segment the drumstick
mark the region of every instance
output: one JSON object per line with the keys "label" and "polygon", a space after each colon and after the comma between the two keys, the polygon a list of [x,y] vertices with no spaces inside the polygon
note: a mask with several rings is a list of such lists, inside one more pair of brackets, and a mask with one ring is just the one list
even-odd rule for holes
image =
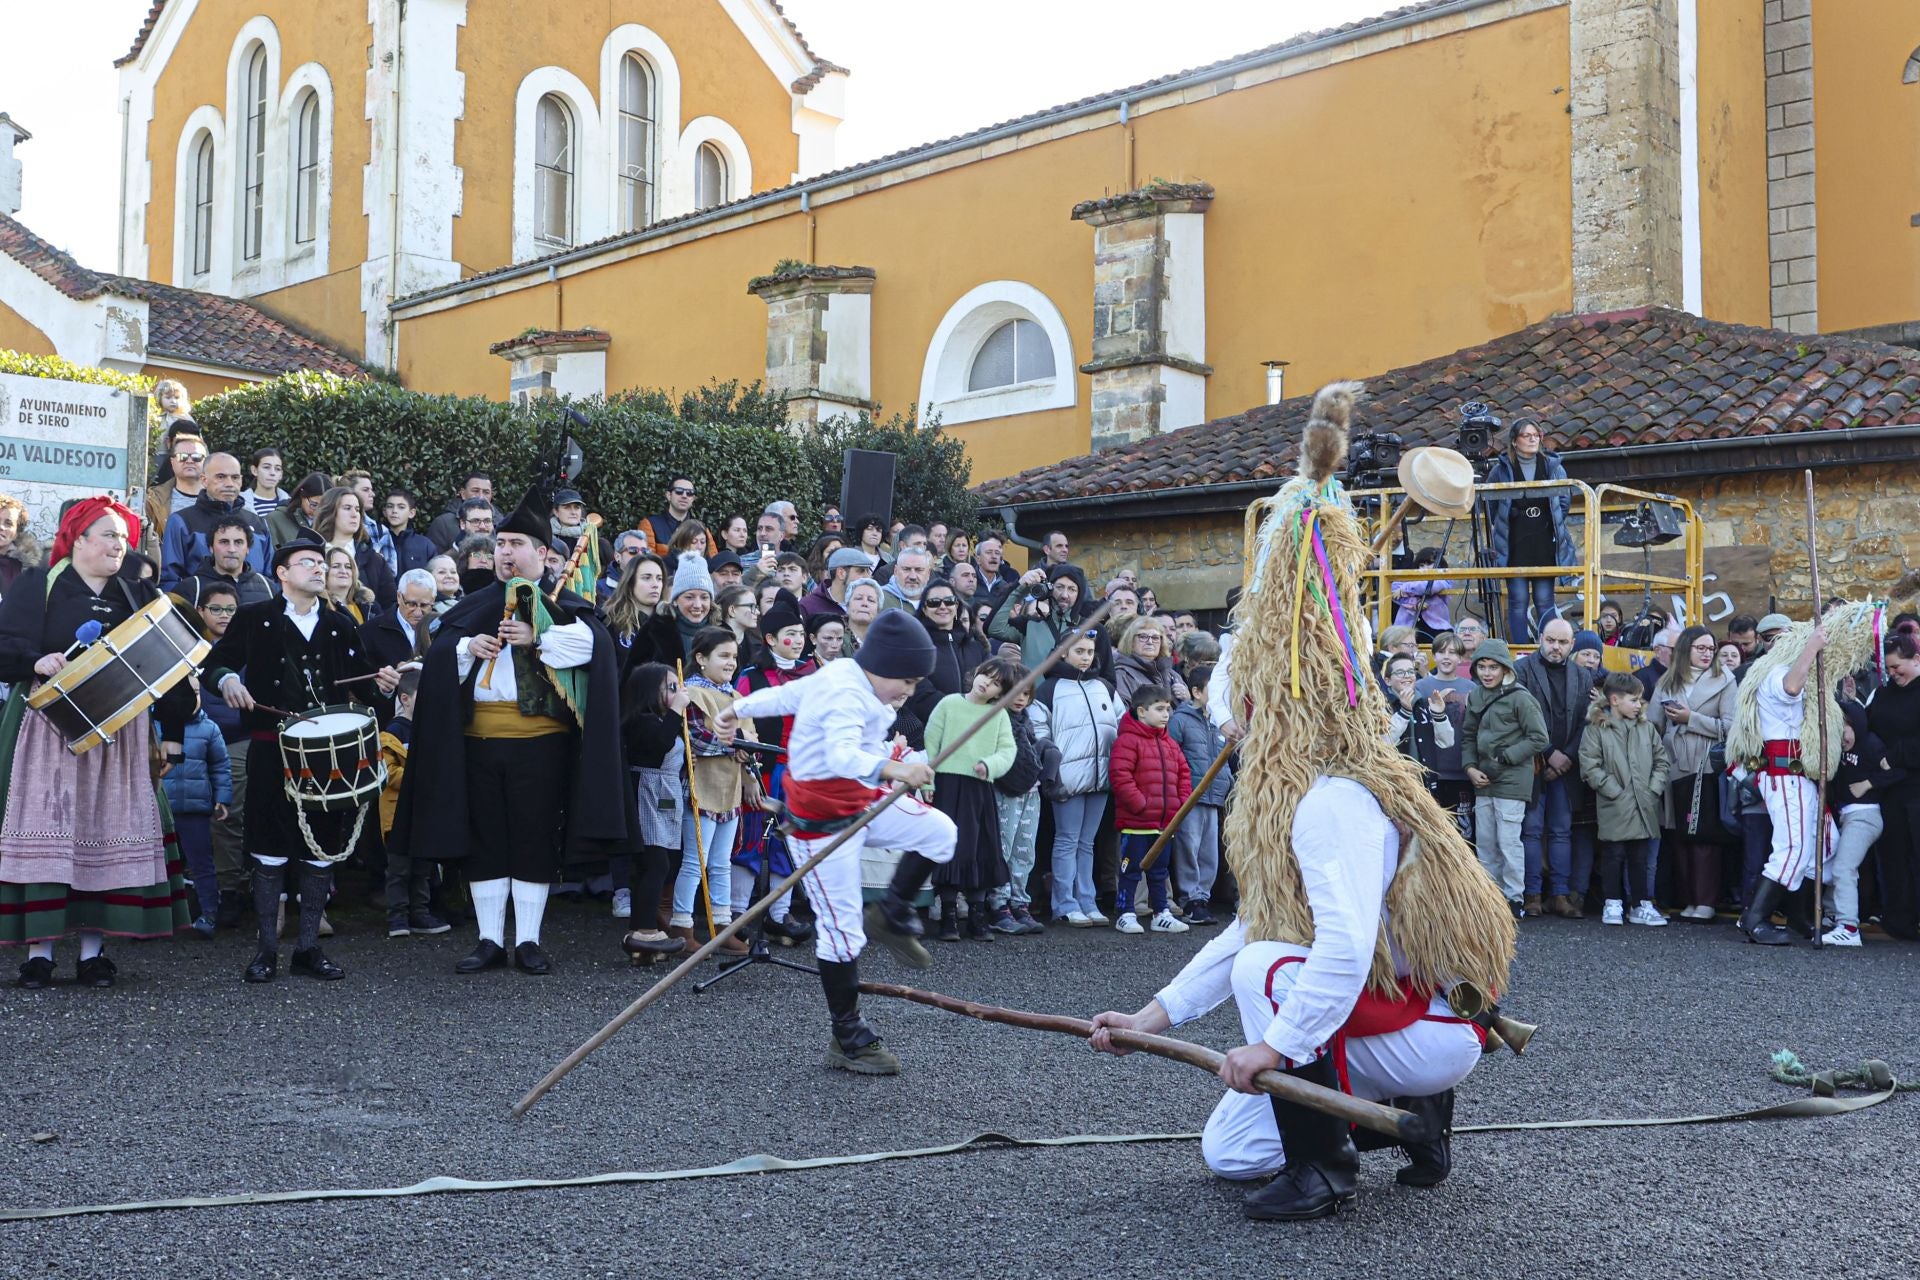
{"label": "drumstick", "polygon": [[[378,679],[380,672],[344,678],[333,681],[333,685],[342,685]],[[417,661],[407,661],[394,667],[396,672],[403,672],[421,670],[422,664]]]}

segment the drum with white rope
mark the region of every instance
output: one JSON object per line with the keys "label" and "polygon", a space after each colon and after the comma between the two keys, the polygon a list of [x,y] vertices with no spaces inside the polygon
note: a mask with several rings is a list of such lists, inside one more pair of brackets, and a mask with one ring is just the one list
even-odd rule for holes
{"label": "drum with white rope", "polygon": [[[379,724],[372,713],[353,705],[329,705],[285,719],[278,728],[285,791],[293,803],[300,831],[315,859],[334,863],[347,857],[356,846],[367,811],[378,799],[387,781],[387,769],[379,747]],[[337,855],[324,853],[308,827],[308,812],[333,812],[357,809],[352,835]]]}

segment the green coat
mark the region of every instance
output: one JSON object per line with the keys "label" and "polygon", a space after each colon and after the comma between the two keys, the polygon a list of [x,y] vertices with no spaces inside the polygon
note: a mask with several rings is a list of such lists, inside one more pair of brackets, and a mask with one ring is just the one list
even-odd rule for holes
{"label": "green coat", "polygon": [[1599,839],[1615,841],[1650,839],[1658,835],[1664,794],[1669,777],[1669,757],[1658,730],[1644,717],[1628,722],[1597,706],[1579,750],[1580,774],[1596,794]]}
{"label": "green coat", "polygon": [[1537,699],[1510,677],[1505,684],[1494,690],[1476,685],[1470,695],[1460,740],[1463,769],[1477,769],[1489,776],[1491,785],[1476,790],[1476,795],[1498,799],[1531,800],[1534,790],[1536,757],[1548,749],[1549,737]]}

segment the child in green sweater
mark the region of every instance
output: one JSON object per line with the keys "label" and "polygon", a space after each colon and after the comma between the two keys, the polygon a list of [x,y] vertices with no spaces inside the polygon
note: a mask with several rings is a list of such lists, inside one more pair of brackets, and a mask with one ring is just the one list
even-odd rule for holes
{"label": "child in green sweater", "polygon": [[[964,894],[968,902],[967,934],[977,941],[992,941],[986,893],[1007,881],[1010,875],[1003,857],[993,782],[1015,764],[1016,748],[1010,719],[1005,711],[993,711],[993,719],[936,771],[933,804],[954,821],[958,837],[953,860],[936,866],[932,879],[941,899],[940,939],[959,942],[958,899]],[[1025,668],[1010,659],[994,658],[973,670],[968,692],[943,697],[929,717],[925,739],[928,759],[936,757],[983,717],[1004,692],[1025,677]]]}

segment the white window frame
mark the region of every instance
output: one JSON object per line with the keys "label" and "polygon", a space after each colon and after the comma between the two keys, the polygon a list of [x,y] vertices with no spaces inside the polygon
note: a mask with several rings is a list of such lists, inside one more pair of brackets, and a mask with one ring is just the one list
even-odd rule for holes
{"label": "white window frame", "polygon": [[320,104],[317,95],[309,92],[302,95],[293,112],[292,144],[293,148],[292,239],[296,246],[312,243],[318,234],[320,145]]}
{"label": "white window frame", "polygon": [[269,149],[268,138],[273,112],[273,64],[264,42],[253,42],[242,55],[242,75],[241,112],[237,119],[239,144],[236,169],[236,190],[239,200],[237,224],[239,235],[239,259],[257,264],[265,255]]}
{"label": "white window frame", "polygon": [[637,56],[653,74],[654,106],[654,163],[651,222],[658,222],[686,212],[691,208],[691,182],[684,178],[679,148],[682,81],[677,59],[665,40],[654,30],[633,22],[616,26],[603,41],[600,53],[599,101],[603,104],[607,135],[603,152],[588,152],[583,155],[599,157],[597,164],[605,182],[604,235],[621,231],[620,75],[623,62],[628,55]]}
{"label": "white window frame", "polygon": [[[535,106],[534,181],[534,235],[536,243],[553,248],[572,248],[578,243],[577,182],[579,173],[578,130],[566,100],[558,94],[545,94]],[[544,178],[547,174],[563,175],[557,202],[561,207],[556,212],[546,195],[552,185]],[[557,130],[560,136],[557,152],[551,160],[542,159],[542,153],[556,150],[549,135],[550,130]],[[556,220],[561,224],[557,234],[550,228]]]}
{"label": "white window frame", "polygon": [[702,146],[712,146],[722,156],[725,172],[725,197],[716,203],[726,203],[743,198],[753,192],[751,156],[744,139],[732,125],[716,116],[700,116],[689,122],[680,135],[677,148],[681,170],[685,176],[685,213],[699,209],[696,195],[699,151]]}
{"label": "white window frame", "polygon": [[[1071,407],[1077,403],[1078,373],[1071,334],[1058,307],[1039,289],[1018,280],[989,281],[968,291],[948,309],[931,338],[924,363],[918,405],[922,414],[937,414],[945,426]],[[1051,378],[974,391],[966,389],[973,364],[987,338],[1008,320],[1023,319],[1035,322],[1052,348],[1055,373]]]}
{"label": "white window frame", "polygon": [[538,237],[535,219],[536,193],[535,175],[538,104],[548,95],[559,99],[571,115],[573,128],[572,244],[576,246],[608,235],[613,207],[608,191],[612,165],[595,99],[584,83],[563,68],[543,67],[530,72],[518,85],[515,107],[513,194],[513,258],[517,263],[561,251],[563,247]]}
{"label": "white window frame", "polygon": [[[619,231],[640,230],[658,219],[661,152],[659,122],[659,77],[652,65],[639,51],[629,51],[620,58],[614,95],[610,100],[610,114],[614,122],[611,139],[615,151],[614,226]],[[644,127],[647,133],[642,179],[637,179],[629,172],[627,139],[629,130]],[[646,91],[641,113],[629,112],[627,105],[626,83],[630,68],[636,67],[646,79]],[[628,217],[629,192],[632,187],[644,185],[645,193],[638,215],[630,223]]]}
{"label": "white window frame", "polygon": [[[306,63],[289,72],[281,97],[280,119],[285,122],[282,146],[286,164],[284,181],[287,197],[280,259],[267,264],[261,278],[261,291],[325,276],[330,270],[331,217],[334,97],[329,73],[319,63]],[[305,242],[297,239],[300,216],[300,182],[301,112],[310,97],[317,115],[318,135],[315,167],[313,172],[316,209],[313,238]]]}
{"label": "white window frame", "polygon": [[187,198],[191,210],[188,222],[188,247],[189,273],[195,277],[209,275],[212,268],[213,220],[217,199],[217,155],[212,134],[204,129],[195,134],[196,142],[191,151],[190,169],[191,183]]}
{"label": "white window frame", "polygon": [[[222,154],[224,228],[215,221],[226,242],[214,249],[214,269],[200,287],[245,298],[285,284],[286,221],[290,185],[281,40],[274,22],[260,14],[243,23],[229,46]],[[261,194],[260,252],[256,258],[245,257],[247,197],[246,147],[248,64],[256,45],[266,50],[267,107],[263,133],[266,147]]]}
{"label": "white window frame", "polygon": [[[179,286],[206,289],[231,268],[230,206],[225,197],[228,184],[225,119],[217,108],[204,105],[190,114],[183,126],[177,144],[174,183],[174,222],[171,282]],[[194,271],[194,234],[196,229],[195,186],[195,156],[203,140],[212,143],[213,174],[212,201],[208,211],[209,261],[206,271]]]}

